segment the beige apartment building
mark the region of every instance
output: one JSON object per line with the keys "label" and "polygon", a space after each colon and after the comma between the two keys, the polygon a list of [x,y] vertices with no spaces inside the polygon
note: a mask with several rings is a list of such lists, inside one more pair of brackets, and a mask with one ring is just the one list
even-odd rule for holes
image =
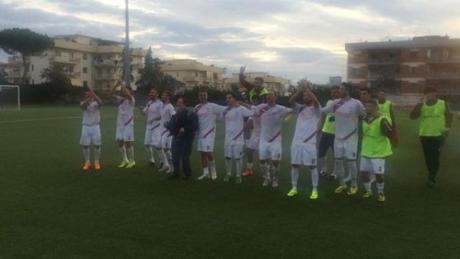
{"label": "beige apartment building", "polygon": [[[252,82],[254,81],[256,77],[260,77],[264,79],[265,87],[270,90],[276,93],[280,96],[284,96],[286,94],[290,84],[290,80],[280,77],[273,76],[267,73],[263,72],[253,72],[251,73],[245,73],[246,79],[247,81]],[[237,88],[241,91],[245,91],[244,87],[240,84],[239,79],[239,73],[235,73],[229,78],[225,78],[224,89],[227,90],[231,90]]]}
{"label": "beige apartment building", "polygon": [[[66,35],[54,37],[54,47],[37,56],[32,56],[28,58],[28,62],[27,76],[30,84],[38,84],[44,81],[41,75],[43,70],[50,67],[54,64],[62,66],[74,86],[79,87],[87,86],[99,90],[109,90],[117,80],[122,78],[123,70],[123,54],[124,44],[120,42],[112,41],[81,35]],[[136,89],[135,82],[140,79],[141,73],[144,66],[144,59],[146,51],[142,49],[131,49],[131,88]],[[13,56],[9,58],[8,66],[4,69],[7,74],[7,80],[11,83],[19,83],[22,76],[22,66],[20,57]]]}
{"label": "beige apartment building", "polygon": [[195,60],[189,59],[178,59],[174,60],[165,60],[161,66],[161,69],[163,73],[171,76],[177,80],[185,84],[185,89],[190,89],[197,86],[205,86],[219,89],[223,89],[223,81],[224,73],[225,69],[217,67],[213,65],[206,65]]}

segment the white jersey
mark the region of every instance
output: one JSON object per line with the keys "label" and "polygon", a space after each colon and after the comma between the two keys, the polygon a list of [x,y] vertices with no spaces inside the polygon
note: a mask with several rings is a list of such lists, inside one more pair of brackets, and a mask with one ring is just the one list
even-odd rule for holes
{"label": "white jersey", "polygon": [[134,114],[135,100],[133,96],[130,100],[130,98],[118,97],[116,97],[118,102],[117,126],[123,126],[134,125]]}
{"label": "white jersey", "polygon": [[251,106],[251,110],[255,113],[254,114],[252,117],[253,126],[252,133],[253,136],[260,136],[261,128],[261,122],[260,115],[256,113],[257,109],[257,106]]}
{"label": "white jersey", "polygon": [[82,125],[85,126],[92,126],[99,125],[101,120],[100,113],[100,106],[98,102],[96,101],[91,101],[88,105],[83,111],[83,116]]}
{"label": "white jersey", "polygon": [[199,123],[198,135],[201,139],[211,135],[215,135],[216,127],[216,121],[218,117],[226,108],[225,106],[221,106],[214,103],[207,103],[203,104],[198,104],[194,109],[194,110],[198,117]]}
{"label": "white jersey", "polygon": [[228,143],[232,142],[236,142],[240,144],[244,144],[244,129],[245,119],[250,117],[254,114],[252,111],[242,106],[238,106],[236,107],[227,107],[223,112],[223,116],[225,120],[225,142]]}
{"label": "white jersey", "polygon": [[316,136],[318,132],[319,127],[319,123],[321,115],[321,111],[319,107],[317,108],[313,106],[308,106],[295,103],[295,111],[298,115],[296,123],[296,127],[294,136],[293,143],[306,144],[316,144],[317,140]]}
{"label": "white jersey", "polygon": [[167,133],[169,131],[165,128],[165,124],[169,122],[171,120],[172,116],[176,114],[176,112],[174,106],[170,103],[163,103],[163,105],[161,111],[161,121],[162,135]]}
{"label": "white jersey", "polygon": [[164,104],[158,99],[154,101],[150,100],[146,105],[143,110],[143,112],[146,116],[147,126],[149,130],[155,130],[155,129],[160,127],[161,119],[161,112],[163,105]]}
{"label": "white jersey", "polygon": [[336,129],[335,133],[336,139],[346,139],[358,133],[358,125],[360,116],[365,116],[365,109],[363,105],[360,101],[353,98],[347,99],[339,99],[335,100],[321,110],[325,113],[334,113],[335,117],[335,125]]}
{"label": "white jersey", "polygon": [[277,142],[281,143],[281,134],[282,122],[283,118],[293,111],[292,109],[279,105],[270,106],[267,104],[262,104],[255,107],[255,114],[260,116],[261,127],[261,131],[260,140],[270,143]]}

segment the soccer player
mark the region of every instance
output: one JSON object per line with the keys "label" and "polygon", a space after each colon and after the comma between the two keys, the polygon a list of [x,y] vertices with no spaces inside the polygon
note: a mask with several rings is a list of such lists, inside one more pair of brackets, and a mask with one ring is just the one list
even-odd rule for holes
{"label": "soccer player", "polygon": [[264,79],[261,77],[256,77],[253,84],[247,81],[246,81],[244,73],[245,73],[246,67],[241,67],[240,69],[239,80],[242,86],[243,85],[249,92],[249,100],[252,104],[254,102],[254,98],[256,97],[263,103],[265,102],[265,98],[268,93],[268,91],[264,86]]}
{"label": "soccer player", "polygon": [[[319,123],[321,115],[320,105],[315,95],[308,89],[301,87],[297,93],[291,97],[290,101],[293,105],[295,111],[298,115],[297,119],[295,132],[291,147],[291,178],[292,188],[287,195],[290,197],[294,196],[298,194],[298,190],[297,188],[299,176],[299,167],[303,165],[308,167],[311,173],[312,189],[310,199],[314,200],[318,199],[318,193],[317,189],[319,180],[319,175],[317,167],[317,135],[319,131]],[[300,97],[302,97],[302,104],[297,103],[296,100]]]}
{"label": "soccer player", "polygon": [[80,106],[83,111],[82,130],[80,144],[82,146],[84,158],[85,162],[83,168],[84,171],[88,171],[91,167],[90,156],[90,149],[92,145],[94,153],[94,170],[100,170],[101,168],[100,162],[101,148],[100,111],[100,107],[102,104],[102,100],[90,89],[88,89],[85,94],[85,99],[80,102]]}
{"label": "soccer player", "polygon": [[155,157],[160,159],[161,145],[161,111],[163,104],[158,97],[158,93],[156,89],[151,89],[149,93],[149,100],[146,105],[141,111],[146,115],[146,126],[144,144],[147,151],[149,155],[149,159],[150,163],[154,166],[156,161]]}
{"label": "soccer player", "polygon": [[424,90],[424,96],[420,102],[415,106],[410,115],[411,120],[420,118],[419,134],[424,154],[426,165],[429,173],[427,183],[429,187],[434,187],[439,169],[440,165],[440,152],[444,141],[450,132],[453,117],[449,107],[445,101],[438,98],[435,87],[426,87]]}
{"label": "soccer player", "polygon": [[394,115],[393,111],[393,107],[392,102],[386,99],[386,95],[384,91],[382,90],[378,92],[378,102],[379,112],[383,114],[383,115],[387,117],[388,121],[392,124],[393,128],[396,128],[396,124]]}
{"label": "soccer player", "polygon": [[363,104],[368,101],[372,100],[372,96],[370,88],[366,87],[361,87],[359,91],[359,98],[360,100]]}
{"label": "soccer player", "polygon": [[[246,169],[242,176],[253,176],[254,158],[254,154],[257,154],[259,145],[260,137],[260,127],[261,129],[260,120],[260,116],[254,114],[248,122],[248,127],[251,127],[251,132],[250,137],[246,144],[246,159],[247,157]],[[253,96],[251,109],[256,106],[260,104],[260,99],[258,95]],[[264,96],[266,95],[261,95]]]}
{"label": "soccer player", "polygon": [[269,92],[266,99],[268,103],[259,105],[254,108],[254,113],[256,116],[260,116],[261,126],[261,132],[259,146],[259,158],[264,177],[263,186],[268,186],[271,181],[273,189],[279,186],[278,178],[280,163],[282,152],[282,138],[281,133],[283,119],[293,111],[292,109],[276,104],[276,96],[273,92]]}
{"label": "soccer player", "polygon": [[211,177],[213,181],[217,179],[217,175],[214,157],[213,153],[214,151],[214,146],[216,131],[216,121],[218,117],[224,111],[226,107],[218,105],[217,104],[208,102],[208,93],[206,89],[202,88],[199,93],[198,97],[200,102],[201,103],[195,106],[194,110],[198,117],[199,126],[198,129],[197,142],[198,150],[201,154],[201,158],[203,173],[197,180],[202,180]]}
{"label": "soccer player", "polygon": [[363,198],[370,198],[372,195],[372,184],[371,175],[375,175],[378,194],[378,201],[385,202],[384,186],[385,160],[392,155],[392,148],[390,138],[392,135],[392,128],[387,117],[378,111],[378,103],[374,100],[368,100],[364,102],[367,114],[362,123],[362,134],[360,168],[361,173],[365,190]]}
{"label": "soccer player", "polygon": [[[358,190],[357,179],[358,179],[357,158],[358,149],[359,131],[358,127],[360,118],[365,116],[365,111],[364,107],[360,101],[353,98],[350,95],[353,89],[352,84],[344,83],[340,86],[339,91],[340,99],[334,101],[322,109],[322,113],[334,113],[336,130],[335,133],[334,147],[335,159],[335,173],[339,182],[339,186],[336,188],[335,193],[342,193],[347,191],[347,182],[351,179],[351,185],[347,193],[351,195],[357,194]],[[349,177],[345,178],[344,173],[344,159],[346,161]]]}
{"label": "soccer player", "polygon": [[[320,124],[322,127],[320,140],[319,144],[318,155],[318,164],[320,175],[327,175],[327,153],[329,149],[333,150],[334,145],[335,133],[335,118],[334,113],[331,112],[324,115]],[[339,93],[339,86],[335,86],[331,88],[330,93],[331,100],[327,102],[326,106],[331,105],[334,100],[339,98],[338,91]]]}
{"label": "soccer player", "polygon": [[[115,85],[112,90],[112,96],[116,99],[118,106],[117,124],[116,131],[116,139],[118,143],[120,152],[122,159],[122,163],[117,167],[122,168],[133,168],[136,164],[134,157],[134,149],[133,145],[134,139],[134,134],[133,130],[134,126],[134,115],[135,99],[130,90],[126,87],[124,83],[119,81]],[[116,87],[120,87],[121,91],[121,95],[116,94]]]}
{"label": "soccer player", "polygon": [[168,173],[168,174],[173,172],[173,168],[171,150],[172,136],[169,131],[165,126],[171,119],[176,112],[174,107],[171,103],[171,92],[165,90],[162,94],[162,98],[163,106],[161,110],[161,127],[160,125],[161,131],[161,144],[163,159],[163,168],[160,169],[160,171]]}
{"label": "soccer player", "polygon": [[244,146],[244,136],[243,136],[245,124],[245,120],[253,115],[252,111],[240,105],[232,92],[226,95],[227,108],[222,112],[225,123],[225,159],[226,175],[224,178],[225,183],[231,180],[233,163],[235,164],[236,173],[235,182],[240,184],[242,181],[241,175],[242,167],[242,161]]}

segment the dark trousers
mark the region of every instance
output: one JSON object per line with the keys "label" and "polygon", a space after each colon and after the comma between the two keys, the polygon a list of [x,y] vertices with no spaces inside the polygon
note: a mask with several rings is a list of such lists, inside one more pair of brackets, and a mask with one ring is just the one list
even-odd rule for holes
{"label": "dark trousers", "polygon": [[326,155],[329,149],[333,150],[334,148],[334,144],[335,136],[336,135],[323,132],[322,132],[319,144],[318,153],[318,157],[320,158],[324,158]]}
{"label": "dark trousers", "polygon": [[424,154],[425,162],[428,169],[430,179],[434,180],[438,172],[440,165],[440,161],[439,163],[441,149],[444,139],[445,138],[441,136],[439,137],[420,137],[420,139],[422,146]]}
{"label": "dark trousers", "polygon": [[182,161],[182,169],[185,176],[191,176],[191,172],[190,157],[192,152],[193,140],[193,136],[182,136],[178,137],[173,137],[172,144],[172,158],[174,170],[173,174],[177,177],[180,173],[180,166]]}

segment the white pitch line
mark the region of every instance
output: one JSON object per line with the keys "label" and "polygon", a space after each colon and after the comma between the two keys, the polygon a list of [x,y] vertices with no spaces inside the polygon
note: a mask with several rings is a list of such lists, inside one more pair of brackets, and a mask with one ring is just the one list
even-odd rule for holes
{"label": "white pitch line", "polygon": [[79,116],[70,116],[68,117],[56,117],[46,118],[28,119],[14,120],[4,121],[0,121],[0,124],[9,124],[16,123],[33,122],[46,121],[61,120],[65,120],[80,119],[83,117]]}

